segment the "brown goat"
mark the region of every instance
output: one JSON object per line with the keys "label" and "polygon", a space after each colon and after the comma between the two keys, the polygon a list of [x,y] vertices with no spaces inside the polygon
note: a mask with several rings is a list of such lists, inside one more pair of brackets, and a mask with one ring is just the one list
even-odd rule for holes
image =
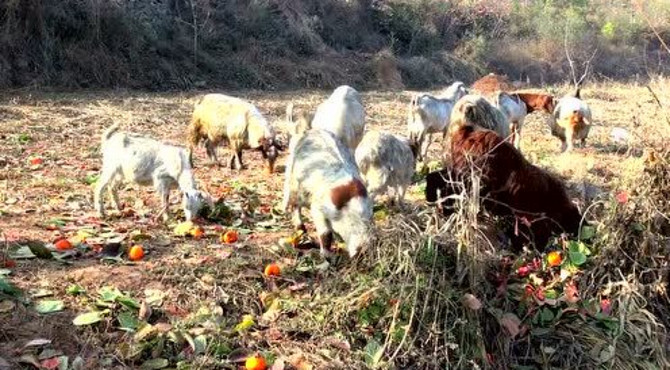
{"label": "brown goat", "polygon": [[475,81],[470,87],[483,95],[488,95],[498,91],[503,91],[507,92],[513,89],[513,85],[509,81],[509,79],[505,76],[498,75],[491,73]]}
{"label": "brown goat", "polygon": [[[518,230],[529,235],[529,239],[533,241],[538,248],[545,248],[553,233],[565,232],[577,235],[582,217],[576,206],[571,202],[561,181],[554,176],[527,161],[513,145],[505,141],[494,132],[469,126],[462,126],[451,133],[451,167],[432,173],[427,177],[426,198],[428,202],[435,202],[444,197],[454,193],[456,189],[449,185],[449,178],[466,179],[473,169],[481,169],[482,190],[480,194],[484,200],[483,204],[492,214],[500,216],[515,216]],[[521,241],[516,233],[511,237],[514,246],[518,248]]]}
{"label": "brown goat", "polygon": [[551,95],[539,93],[515,92],[511,94],[519,97],[519,99],[525,103],[527,109],[527,113],[529,114],[535,111],[541,111],[549,114],[553,113],[556,103],[555,98]]}

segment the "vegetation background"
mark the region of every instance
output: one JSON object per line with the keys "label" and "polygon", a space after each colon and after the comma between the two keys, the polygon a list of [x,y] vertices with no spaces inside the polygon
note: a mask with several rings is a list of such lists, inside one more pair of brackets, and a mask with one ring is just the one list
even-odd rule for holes
{"label": "vegetation background", "polygon": [[65,88],[99,88],[122,87],[156,90],[217,87],[246,88],[327,88],[346,83],[362,88],[423,88],[459,79],[469,82],[490,71],[504,73],[515,79],[541,84],[565,80],[570,70],[565,51],[566,44],[577,61],[586,60],[594,51],[593,72],[599,78],[636,79],[667,70],[669,57],[655,33],[665,39],[670,38],[670,3],[666,0],[633,1],[627,0],[453,0],[166,0],[162,1],[102,0],[7,0],[0,3],[0,88],[34,86]]}

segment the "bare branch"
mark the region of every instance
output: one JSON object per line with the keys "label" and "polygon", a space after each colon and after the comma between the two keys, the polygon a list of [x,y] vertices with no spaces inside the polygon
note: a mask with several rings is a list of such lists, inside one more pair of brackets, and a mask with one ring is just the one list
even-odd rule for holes
{"label": "bare branch", "polygon": [[576,74],[575,72],[574,63],[570,56],[568,44],[568,29],[567,22],[565,26],[564,37],[564,43],[565,53],[570,67],[573,83],[573,84],[577,84]]}
{"label": "bare branch", "polygon": [[585,62],[583,64],[585,67],[583,75],[580,78],[576,83],[575,86],[578,88],[587,76],[590,71],[591,67],[591,63],[598,51],[598,49],[596,48],[589,59]]}

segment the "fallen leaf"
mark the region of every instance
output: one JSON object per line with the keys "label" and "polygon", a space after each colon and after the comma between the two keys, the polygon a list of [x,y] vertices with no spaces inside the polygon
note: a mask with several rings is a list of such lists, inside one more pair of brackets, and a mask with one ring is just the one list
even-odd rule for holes
{"label": "fallen leaf", "polygon": [[170,362],[166,359],[162,358],[157,358],[155,359],[151,359],[146,361],[141,365],[140,369],[153,370],[162,369],[168,366]]}
{"label": "fallen leaf", "polygon": [[46,345],[51,343],[52,341],[47,339],[39,338],[37,339],[35,339],[28,342],[24,345],[24,348],[31,347],[36,347]]}
{"label": "fallen leaf", "polygon": [[73,324],[77,326],[90,325],[98,322],[102,320],[103,316],[107,310],[103,311],[95,311],[84,313],[79,315],[73,319]]}
{"label": "fallen leaf", "polygon": [[21,356],[18,360],[19,363],[24,363],[29,364],[33,366],[38,369],[42,368],[41,367],[41,366],[35,355],[31,354],[26,354]]}
{"label": "fallen leaf", "polygon": [[28,246],[21,246],[12,252],[10,252],[9,257],[12,259],[28,259],[35,258],[36,256],[31,250]]}
{"label": "fallen leaf", "polygon": [[234,330],[237,331],[243,331],[248,329],[254,325],[255,324],[253,315],[247,314],[248,315],[244,315],[242,321],[235,326]]}
{"label": "fallen leaf", "polygon": [[482,305],[482,304],[478,298],[477,298],[473,295],[469,293],[467,293],[462,297],[462,302],[466,308],[468,308],[474,311],[481,309]]}
{"label": "fallen leaf", "polygon": [[506,313],[500,318],[499,323],[513,339],[520,331],[521,321],[515,314],[511,313]]}
{"label": "fallen leaf", "polygon": [[294,354],[288,358],[289,363],[298,370],[311,370],[315,367],[314,366],[308,363],[307,360],[304,355],[300,354]]}
{"label": "fallen leaf", "polygon": [[73,295],[85,293],[86,291],[84,288],[77,284],[71,284],[73,285],[69,285],[66,289],[66,293]]}
{"label": "fallen leaf", "polygon": [[64,305],[63,301],[59,300],[44,300],[37,303],[35,307],[36,311],[41,314],[46,314],[61,311],[64,309]]}
{"label": "fallen leaf", "polygon": [[145,321],[150,317],[152,313],[152,309],[151,308],[147,303],[146,301],[142,301],[140,305],[138,316],[139,320]]}

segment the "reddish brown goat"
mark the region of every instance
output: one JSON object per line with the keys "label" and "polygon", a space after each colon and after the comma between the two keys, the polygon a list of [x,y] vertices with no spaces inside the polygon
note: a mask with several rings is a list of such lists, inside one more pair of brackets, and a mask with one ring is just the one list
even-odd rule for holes
{"label": "reddish brown goat", "polygon": [[506,76],[497,75],[492,72],[476,81],[471,85],[471,88],[479,93],[484,95],[488,95],[498,91],[503,91],[507,92],[513,89],[513,87],[509,80]]}
{"label": "reddish brown goat", "polygon": [[526,106],[527,112],[529,114],[535,111],[541,111],[552,115],[555,107],[555,98],[551,95],[539,93],[516,92],[511,94],[518,96],[520,100],[524,102]]}
{"label": "reddish brown goat", "polygon": [[451,167],[429,174],[427,178],[426,195],[427,201],[434,202],[453,193],[456,189],[449,185],[449,178],[466,179],[473,168],[481,169],[482,190],[480,194],[484,200],[483,206],[493,214],[500,216],[515,216],[517,225],[515,234],[510,237],[517,248],[522,241],[517,232],[524,234],[540,249],[545,248],[552,234],[563,232],[577,235],[582,217],[576,206],[571,202],[561,181],[552,175],[527,161],[513,145],[505,141],[494,132],[489,130],[478,130],[471,126],[463,126],[451,134]]}

